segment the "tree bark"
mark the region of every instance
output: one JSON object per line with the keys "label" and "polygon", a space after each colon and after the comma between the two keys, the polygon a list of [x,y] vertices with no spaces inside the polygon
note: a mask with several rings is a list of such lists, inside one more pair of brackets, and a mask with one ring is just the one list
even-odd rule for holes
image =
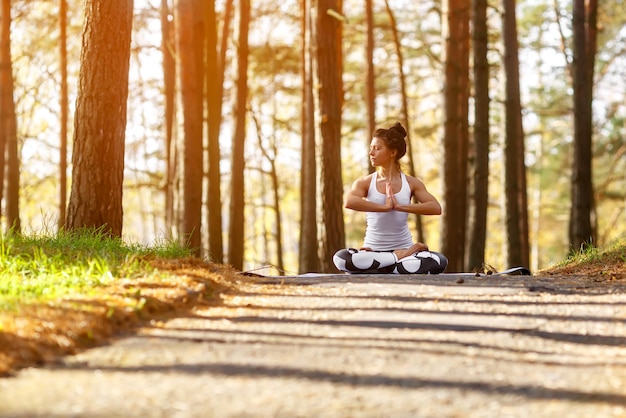
{"label": "tree bark", "polygon": [[469,66],[469,4],[463,0],[450,0],[447,21],[448,34],[446,38],[444,101],[445,120],[444,125],[444,196],[445,208],[443,216],[442,251],[449,260],[447,271],[454,272],[464,271],[465,240],[466,236],[468,165],[468,130]]}
{"label": "tree bark", "polygon": [[527,201],[524,135],[523,131],[519,79],[519,65],[516,14],[515,10],[516,0],[504,0],[503,32],[504,52],[504,68],[506,81],[505,118],[505,178],[506,218],[509,266],[529,266],[528,222]]}
{"label": "tree bark", "polygon": [[[285,271],[283,250],[281,210],[280,197],[280,184],[276,161],[277,160],[278,150],[275,140],[271,140],[269,146],[264,146],[261,124],[258,118],[252,110],[251,115],[255,125],[258,146],[263,156],[269,164],[271,170],[267,171],[261,169],[261,175],[266,175],[270,177],[272,199],[271,206],[274,212],[275,219],[273,235],[276,249],[276,260],[275,265],[278,271],[283,275]],[[262,181],[263,189],[263,201],[269,193],[265,188],[265,181]],[[270,255],[268,242],[266,242],[266,259],[270,260]],[[273,107],[277,108],[274,102]]]}
{"label": "tree bark", "polygon": [[250,19],[250,0],[240,0],[240,12],[238,46],[237,94],[235,108],[235,130],[233,138],[231,173],[231,191],[229,235],[229,250],[228,263],[240,271],[243,267],[244,253],[244,234],[245,184],[244,180],[245,160],[244,156],[246,133],[248,87],[247,75],[249,50],[248,41],[248,34]]}
{"label": "tree bark", "polygon": [[596,26],[597,12],[597,0],[574,0],[573,15],[574,46],[573,55],[574,127],[574,148],[572,164],[570,223],[569,229],[570,251],[576,251],[595,245],[595,233],[592,221],[592,214],[594,207],[594,201],[592,167],[592,115],[593,85],[597,30]]}
{"label": "tree bark", "polygon": [[17,138],[17,125],[13,87],[10,28],[11,24],[11,0],[2,0],[1,6],[0,49],[0,83],[1,87],[0,98],[1,113],[0,118],[0,126],[4,140],[0,140],[0,144],[5,143],[1,149],[6,155],[6,161],[3,154],[3,161],[7,166],[5,206],[6,212],[7,233],[15,233],[19,234],[21,229],[19,211],[19,168],[20,162]]}
{"label": "tree bark", "polygon": [[195,256],[201,256],[201,232],[203,161],[203,103],[204,59],[203,51],[204,35],[204,17],[201,4],[194,0],[178,0],[176,28],[177,32],[178,72],[184,123],[183,160],[183,238]]}
{"label": "tree bark", "polygon": [[[10,38],[10,19],[7,18],[7,13],[4,9],[4,3],[2,3],[2,9],[0,9],[0,102],[0,213],[3,205],[1,203],[4,196],[5,171],[6,157],[7,127],[9,115],[8,111],[9,107],[8,102],[13,100],[11,91],[12,87],[12,73],[8,71],[10,61],[11,63]],[[9,14],[10,12],[10,1],[9,4]]]}
{"label": "tree bark", "polygon": [[316,272],[320,270],[320,262],[318,252],[317,209],[317,179],[315,117],[315,108],[313,87],[314,83],[313,63],[315,51],[313,30],[311,14],[311,0],[301,0],[302,12],[302,93],[303,100],[302,109],[302,151],[301,162],[302,168],[300,176],[300,210],[301,214],[300,223],[299,252],[299,273]]}
{"label": "tree bark", "polygon": [[[206,95],[208,119],[208,160],[207,205],[209,243],[209,258],[218,263],[223,263],[222,207],[220,163],[221,159],[219,141],[222,118],[221,114],[223,98],[223,85],[224,63],[220,55],[217,33],[217,20],[214,2],[206,2],[206,18],[207,26],[206,37],[207,59],[206,78]],[[223,25],[228,26],[230,19],[229,7],[226,8]],[[226,36],[225,32],[222,36]]]}
{"label": "tree bark", "polygon": [[470,237],[468,249],[468,268],[473,271],[478,271],[483,267],[485,254],[487,226],[489,171],[489,147],[490,139],[489,116],[490,101],[489,96],[489,65],[487,55],[488,49],[487,0],[473,0],[472,4],[473,14],[472,18],[473,26],[474,94],[474,164],[473,187],[473,215],[470,224]]}
{"label": "tree bark", "polygon": [[74,134],[72,184],[66,225],[67,229],[92,228],[103,228],[104,233],[121,238],[123,217],[122,202],[122,192],[124,168],[124,147],[127,109],[128,77],[133,9],[133,0],[86,0],[85,17]]}
{"label": "tree bark", "polygon": [[65,223],[67,203],[67,157],[68,131],[67,133],[69,114],[68,82],[67,65],[67,0],[60,0],[59,7],[59,33],[60,85],[60,136],[59,159],[59,211],[58,228],[62,229]]}
{"label": "tree bark", "polygon": [[345,246],[345,235],[343,213],[343,186],[341,168],[341,126],[343,95],[342,70],[342,0],[318,0],[318,5],[316,29],[319,90],[319,102],[321,118],[321,147],[322,151],[320,168],[321,183],[322,221],[323,228],[322,235],[322,253],[321,258],[323,271],[328,272],[336,270],[332,262],[332,257],[335,252]]}
{"label": "tree bark", "polygon": [[178,187],[178,148],[174,139],[174,127],[176,80],[176,69],[175,52],[176,48],[175,33],[175,27],[174,22],[170,21],[171,11],[168,5],[168,0],[161,0],[161,17],[162,39],[161,49],[163,57],[164,105],[165,148],[166,156],[165,193],[165,220],[166,230],[170,233],[178,231],[179,221],[179,215],[175,203]]}
{"label": "tree bark", "polygon": [[[367,114],[367,133],[365,147],[369,149],[371,137],[376,128],[376,101],[375,78],[375,70],[373,60],[373,54],[375,45],[373,32],[374,28],[373,9],[372,0],[365,0],[366,32],[366,47],[365,54],[366,76],[365,94]],[[368,170],[369,174],[374,172],[374,168],[370,160],[367,158]]]}

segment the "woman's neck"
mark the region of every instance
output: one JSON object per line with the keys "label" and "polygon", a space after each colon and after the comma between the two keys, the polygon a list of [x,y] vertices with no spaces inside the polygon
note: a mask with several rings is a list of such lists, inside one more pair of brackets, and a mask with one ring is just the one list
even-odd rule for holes
{"label": "woman's neck", "polygon": [[378,170],[378,176],[381,178],[390,180],[396,177],[400,176],[400,172],[395,165],[391,165],[388,167],[379,167]]}

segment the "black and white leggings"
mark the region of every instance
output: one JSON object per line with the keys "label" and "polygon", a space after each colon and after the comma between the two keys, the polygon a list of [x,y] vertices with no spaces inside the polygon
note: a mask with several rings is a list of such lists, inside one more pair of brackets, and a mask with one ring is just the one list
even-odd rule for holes
{"label": "black and white leggings", "polygon": [[376,251],[358,250],[354,248],[348,248],[337,251],[333,257],[333,262],[338,269],[347,273],[356,274],[363,274],[367,273],[372,274],[380,273],[409,274],[438,274],[443,272],[447,266],[448,262],[447,258],[443,254],[432,251],[420,251],[400,259],[391,251]]}

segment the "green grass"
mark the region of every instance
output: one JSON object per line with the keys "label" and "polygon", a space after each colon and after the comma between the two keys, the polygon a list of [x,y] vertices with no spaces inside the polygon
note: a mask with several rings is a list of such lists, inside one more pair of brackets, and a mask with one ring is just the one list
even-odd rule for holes
{"label": "green grass", "polygon": [[44,302],[73,294],[91,294],[98,288],[106,285],[119,278],[131,278],[149,276],[153,271],[146,259],[151,257],[168,258],[182,258],[190,256],[190,252],[175,241],[165,241],[153,246],[146,246],[124,243],[121,239],[109,238],[100,230],[83,230],[75,232],[63,232],[50,236],[28,236],[12,235],[0,236],[0,310],[10,310],[22,303]]}
{"label": "green grass", "polygon": [[561,263],[557,264],[557,267],[584,267],[591,268],[594,266],[619,266],[626,263],[626,238],[622,238],[612,244],[602,248],[588,247],[575,252]]}

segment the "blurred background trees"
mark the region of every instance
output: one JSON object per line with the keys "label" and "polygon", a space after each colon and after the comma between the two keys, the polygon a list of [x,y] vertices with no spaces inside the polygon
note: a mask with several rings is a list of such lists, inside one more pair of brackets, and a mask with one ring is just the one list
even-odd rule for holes
{"label": "blurred background trees", "polygon": [[[367,153],[372,128],[402,121],[409,127],[410,153],[404,161],[443,203],[445,216],[413,218],[414,236],[449,254],[455,271],[480,268],[483,262],[499,267],[520,262],[537,271],[588,245],[603,246],[626,235],[626,8],[621,1],[585,2],[579,0],[479,2],[384,0],[351,1],[261,0],[249,3],[249,19],[242,1],[134,0],[124,149],[123,208],[123,238],[147,243],[170,238],[185,240],[200,256],[248,270],[272,265],[272,272],[330,271],[330,255],[338,246],[361,246],[366,216],[341,209],[341,193],[370,169]],[[32,233],[53,233],[66,217],[66,174],[77,173],[76,161],[66,167],[65,155],[80,159],[84,152],[74,146],[75,127],[92,122],[94,115],[77,113],[85,3],[73,0],[11,1],[2,4],[0,102],[2,229]],[[92,66],[115,66],[114,51],[104,49]],[[98,164],[108,165],[112,176],[118,162],[101,154]]]}

